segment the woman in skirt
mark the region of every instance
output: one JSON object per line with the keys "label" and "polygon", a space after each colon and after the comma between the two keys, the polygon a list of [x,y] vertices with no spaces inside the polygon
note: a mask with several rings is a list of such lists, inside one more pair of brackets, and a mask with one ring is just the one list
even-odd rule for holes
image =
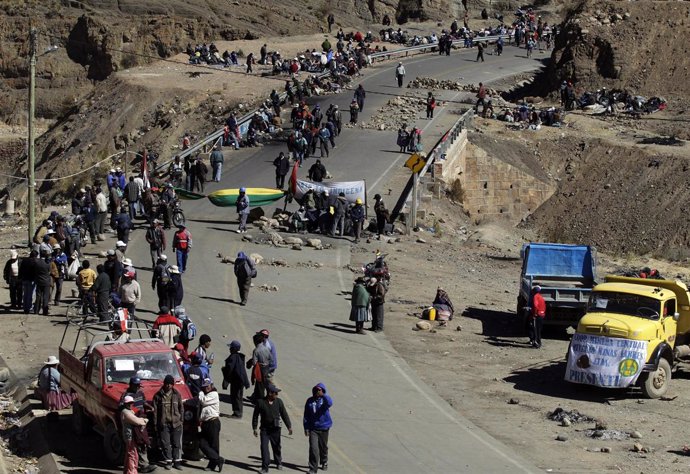
{"label": "woman in skirt", "polygon": [[359,277],[355,281],[352,293],[350,320],[355,322],[356,334],[363,334],[364,323],[371,320],[371,314],[369,309],[370,295],[365,286],[365,282],[363,277]]}

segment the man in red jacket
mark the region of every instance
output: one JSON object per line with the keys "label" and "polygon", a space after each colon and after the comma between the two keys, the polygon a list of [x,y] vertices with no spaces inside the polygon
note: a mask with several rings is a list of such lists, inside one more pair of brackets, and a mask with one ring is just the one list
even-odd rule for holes
{"label": "man in red jacket", "polygon": [[534,286],[533,291],[531,310],[531,317],[529,329],[530,345],[535,348],[541,348],[541,334],[543,325],[543,321],[546,315],[546,304],[541,292],[541,286]]}

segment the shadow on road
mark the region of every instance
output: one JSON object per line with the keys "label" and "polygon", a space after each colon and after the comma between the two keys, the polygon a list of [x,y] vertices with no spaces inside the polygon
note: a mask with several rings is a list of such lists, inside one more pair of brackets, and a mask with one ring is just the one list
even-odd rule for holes
{"label": "shadow on road", "polygon": [[228,220],[224,220],[202,219],[186,219],[190,222],[194,222],[212,224],[228,224],[235,223],[238,221],[234,220],[232,221]]}
{"label": "shadow on road", "polygon": [[[282,466],[283,464],[283,467],[288,469],[300,471],[304,471],[308,470],[308,466],[295,464],[293,463],[285,462],[283,461]],[[256,460],[260,463],[261,462],[261,458],[257,456],[248,456],[248,459]],[[258,469],[256,470],[260,470],[260,465]],[[272,464],[271,468],[274,466]],[[285,438],[285,435],[281,435],[284,436]],[[228,462],[227,460],[226,463]]]}
{"label": "shadow on road", "polygon": [[238,301],[233,300],[235,299],[226,298],[222,298],[207,296],[200,296],[201,299],[213,300],[216,301],[232,303],[240,305],[239,304],[241,303]]}
{"label": "shadow on road", "polygon": [[492,338],[507,337],[524,337],[526,333],[523,329],[517,317],[514,313],[470,306],[465,309],[462,315],[482,322],[482,335]]}
{"label": "shadow on road", "polygon": [[627,389],[617,389],[603,388],[566,382],[564,376],[566,365],[566,361],[548,361],[515,370],[502,380],[512,384],[516,390],[543,395],[559,399],[564,399],[605,403],[610,400],[627,399]]}
{"label": "shadow on road", "polygon": [[329,325],[325,324],[314,324],[315,327],[317,327],[343,333],[352,334],[355,332],[355,326],[351,324],[339,323],[334,322]]}

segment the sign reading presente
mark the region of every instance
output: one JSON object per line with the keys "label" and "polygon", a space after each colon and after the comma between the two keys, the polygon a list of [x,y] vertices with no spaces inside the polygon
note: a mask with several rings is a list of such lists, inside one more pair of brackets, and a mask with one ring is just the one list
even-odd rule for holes
{"label": "sign reading presente", "polygon": [[641,341],[583,334],[575,334],[572,339],[569,351],[565,380],[571,382],[612,388],[616,387],[623,388],[634,384],[639,376],[647,358],[647,341]]}
{"label": "sign reading presente", "polygon": [[366,203],[366,184],[364,180],[347,182],[321,182],[317,183],[309,181],[297,180],[295,194],[295,198],[299,200],[309,189],[313,189],[317,195],[327,189],[330,195],[337,195],[342,192],[350,203],[354,204],[357,198],[361,198],[363,203]]}

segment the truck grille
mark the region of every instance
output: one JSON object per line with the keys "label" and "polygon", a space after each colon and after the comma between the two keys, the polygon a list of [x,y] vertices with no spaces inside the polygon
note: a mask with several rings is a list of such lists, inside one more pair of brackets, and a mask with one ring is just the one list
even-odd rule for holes
{"label": "truck grille", "polygon": [[605,336],[616,337],[628,337],[628,331],[620,329],[610,327],[606,326],[586,326],[585,329],[586,332],[592,334],[600,334]]}

